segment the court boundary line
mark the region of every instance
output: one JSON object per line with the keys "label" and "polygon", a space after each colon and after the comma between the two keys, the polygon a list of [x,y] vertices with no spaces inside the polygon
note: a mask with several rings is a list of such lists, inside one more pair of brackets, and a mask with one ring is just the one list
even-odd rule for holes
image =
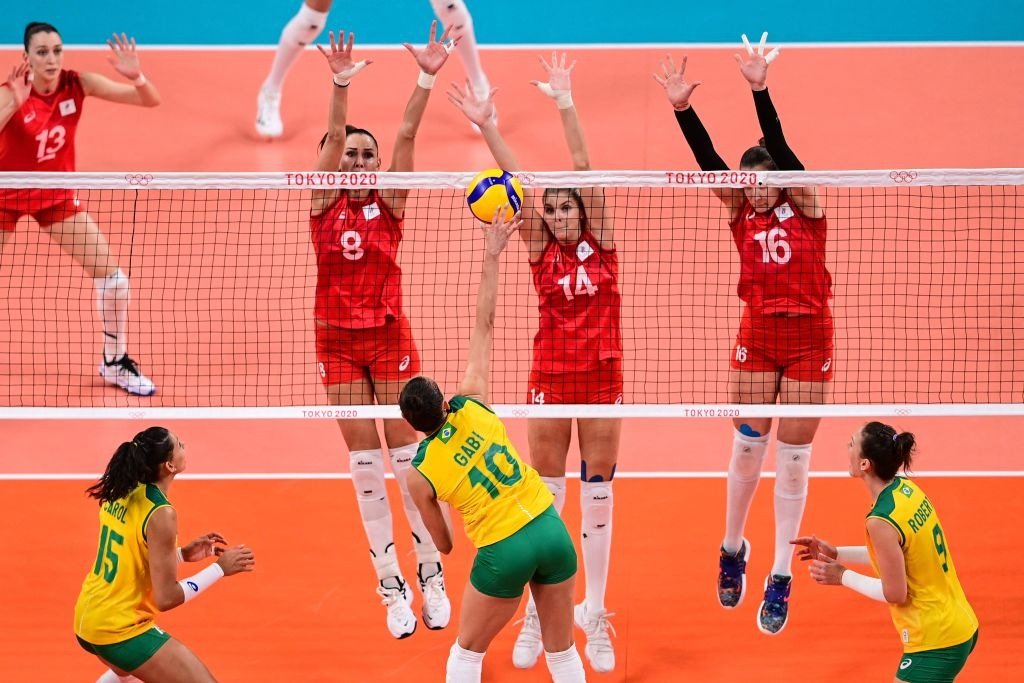
{"label": "court boundary line", "polygon": [[[514,44],[498,43],[479,44],[481,51],[563,50],[567,51],[592,50],[721,49],[738,49],[741,45],[737,42],[653,43],[518,43]],[[828,42],[814,41],[781,43],[787,49],[821,49],[952,48],[1024,47],[1024,41],[1006,40],[952,41],[864,41]],[[237,45],[215,44],[204,45],[192,44],[147,44],[142,47],[148,51],[156,50],[190,52],[273,51],[277,49],[277,44],[241,44]],[[405,51],[404,47],[397,43],[372,44],[361,44],[360,50]],[[78,44],[65,44],[65,49],[80,51],[105,51],[110,48],[105,44]],[[19,44],[0,44],[0,49],[23,51],[24,45]],[[308,45],[307,50],[315,50],[315,45]]]}
{"label": "court boundary line", "polygon": [[[283,472],[271,473],[249,472],[224,472],[220,473],[181,474],[175,479],[197,481],[284,481],[307,480],[351,480],[351,474],[346,472]],[[1013,478],[1024,477],[1024,470],[932,470],[912,472],[912,478]],[[727,471],[636,471],[632,472],[616,472],[616,479],[726,479]],[[44,481],[94,481],[100,478],[100,473],[0,473],[0,482],[21,481],[39,482]],[[838,470],[810,471],[809,478],[849,478],[848,472]],[[566,479],[578,479],[580,472],[566,472]],[[776,472],[762,472],[762,478],[775,479]],[[395,479],[393,473],[387,472],[384,478]]]}

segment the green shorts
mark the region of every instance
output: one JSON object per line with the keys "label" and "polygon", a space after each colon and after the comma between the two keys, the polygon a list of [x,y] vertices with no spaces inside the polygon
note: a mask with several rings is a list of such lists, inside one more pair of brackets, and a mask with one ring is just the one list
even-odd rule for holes
{"label": "green shorts", "polygon": [[486,595],[501,598],[513,598],[522,596],[525,585],[532,581],[544,584],[558,584],[574,576],[577,569],[577,557],[574,545],[563,522],[551,505],[540,515],[518,531],[501,541],[479,548],[470,575],[470,582],[477,590]]}
{"label": "green shorts", "polygon": [[969,655],[974,651],[978,638],[978,631],[975,632],[971,639],[958,645],[942,648],[911,653],[905,653],[901,659],[896,675],[896,679],[910,683],[952,683],[963,668]]}
{"label": "green shorts", "polygon": [[131,672],[146,663],[170,638],[169,634],[154,626],[148,630],[127,640],[112,644],[98,645],[90,643],[79,637],[78,641],[81,647],[90,653],[98,656],[107,662],[127,672]]}

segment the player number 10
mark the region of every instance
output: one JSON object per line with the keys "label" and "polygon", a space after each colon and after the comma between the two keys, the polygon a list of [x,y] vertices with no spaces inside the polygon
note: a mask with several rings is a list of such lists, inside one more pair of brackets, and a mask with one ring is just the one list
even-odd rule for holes
{"label": "player number 10", "polygon": [[[521,470],[517,461],[508,451],[505,446],[493,443],[483,455],[484,465],[492,477],[489,477],[475,466],[468,471],[468,477],[472,486],[482,486],[488,493],[491,498],[497,498],[500,493],[497,484],[511,486],[522,479]],[[511,474],[504,472],[495,460],[495,456],[499,454],[503,455],[505,460],[512,468]]]}

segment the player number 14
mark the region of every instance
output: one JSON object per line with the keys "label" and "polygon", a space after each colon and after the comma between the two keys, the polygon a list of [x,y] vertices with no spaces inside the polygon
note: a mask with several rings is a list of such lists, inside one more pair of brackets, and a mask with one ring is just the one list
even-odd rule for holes
{"label": "player number 14", "polygon": [[567,300],[571,301],[577,296],[584,295],[593,296],[598,290],[596,286],[591,281],[583,265],[578,267],[576,274],[576,283],[573,291],[571,279],[571,274],[567,274],[557,281],[562,287]]}

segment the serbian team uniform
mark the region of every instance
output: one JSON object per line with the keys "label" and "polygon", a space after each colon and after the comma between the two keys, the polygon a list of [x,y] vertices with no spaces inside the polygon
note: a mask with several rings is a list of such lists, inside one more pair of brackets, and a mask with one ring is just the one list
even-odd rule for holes
{"label": "serbian team uniform", "polygon": [[408,379],[419,373],[420,361],[409,323],[402,311],[401,270],[396,260],[402,234],[402,220],[397,218],[374,190],[365,198],[357,199],[344,192],[322,214],[310,217],[311,237],[317,259],[317,282],[315,299],[316,341],[319,374],[325,385],[348,383],[371,376],[375,380],[394,381]]}
{"label": "serbian team uniform", "polygon": [[[85,96],[78,72],[62,69],[55,92],[43,96],[33,89],[21,107],[0,131],[0,171],[51,172],[71,172],[75,170],[75,137]],[[65,189],[0,189],[0,230],[13,231],[18,220],[25,215],[31,215],[41,226],[45,227],[86,210],[73,191]]]}
{"label": "serbian team uniform", "polygon": [[739,331],[732,351],[731,365],[734,369],[751,372],[781,372],[785,377],[800,381],[830,381],[833,376],[833,323],[828,301],[831,297],[831,277],[825,264],[827,222],[825,217],[815,219],[803,214],[790,199],[786,192],[782,192],[772,210],[758,214],[746,200],[739,215],[729,224],[740,257],[741,271],[737,293],[745,305]]}
{"label": "serbian team uniform", "polygon": [[153,600],[148,554],[147,526],[152,515],[158,509],[171,505],[160,489],[152,484],[141,484],[121,500],[101,503],[99,514],[100,529],[99,542],[94,565],[83,583],[74,611],[74,629],[77,637],[91,645],[108,645],[122,642],[140,635],[153,627],[157,609]]}
{"label": "serbian team uniform", "polygon": [[412,465],[431,485],[438,500],[447,502],[462,515],[466,535],[478,551],[470,576],[473,586],[483,593],[497,597],[516,597],[522,595],[525,585],[531,581],[554,584],[566,580],[575,574],[577,561],[574,547],[563,522],[553,508],[553,496],[534,469],[520,459],[502,423],[489,407],[473,398],[456,395],[449,400],[450,412],[443,426],[421,442]]}
{"label": "serbian team uniform", "polygon": [[[907,601],[901,605],[889,605],[891,617],[906,654],[896,676],[901,680],[951,680],[963,665],[976,642],[979,623],[959,581],[950,550],[936,511],[923,491],[911,480],[898,476],[878,497],[867,517],[881,519],[894,527],[899,534],[906,567]],[[941,675],[915,676],[914,668],[939,665]],[[869,534],[867,542],[871,563],[877,574],[878,568],[875,551]],[[957,671],[948,671],[950,663]]]}
{"label": "serbian team uniform", "polygon": [[546,246],[539,260],[531,264],[534,286],[539,298],[540,324],[535,336],[527,402],[538,404],[621,404],[623,395],[622,346],[620,316],[621,298],[618,289],[618,261],[615,249],[604,249],[590,230],[584,230],[576,243],[565,245],[552,238]]}

